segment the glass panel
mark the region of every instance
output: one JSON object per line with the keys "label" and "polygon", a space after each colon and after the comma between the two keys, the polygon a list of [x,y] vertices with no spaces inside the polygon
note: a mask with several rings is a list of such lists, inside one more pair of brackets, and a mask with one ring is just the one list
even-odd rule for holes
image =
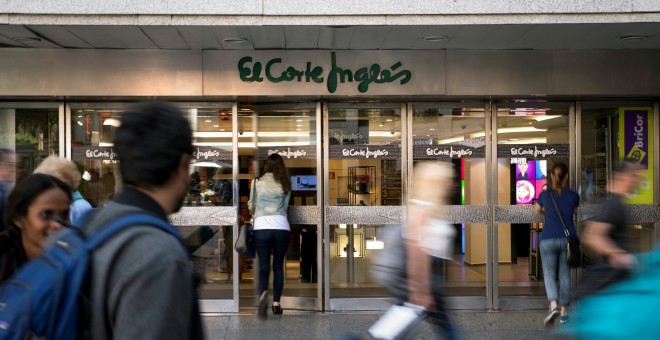
{"label": "glass panel", "polygon": [[[241,197],[240,214],[246,218],[250,218],[247,206],[250,186],[253,178],[261,174],[265,160],[271,153],[279,153],[283,158],[291,180],[291,191],[290,206],[318,206],[317,196],[318,187],[317,158],[316,103],[304,104],[259,104],[255,105],[239,104],[239,149],[241,164],[241,186],[240,193]],[[291,241],[286,255],[284,297],[300,297],[317,298],[318,273],[317,244],[317,225],[305,225],[291,224]],[[244,280],[254,280],[257,274],[255,269],[248,276],[242,276]],[[258,130],[255,137],[252,127],[253,116],[255,117]],[[250,296],[254,296],[254,291],[245,291]],[[257,141],[257,150],[253,149]],[[256,155],[256,163],[252,160]],[[241,297],[245,297],[242,290]],[[248,165],[244,169],[243,164]]]}
{"label": "glass panel", "polygon": [[33,172],[36,167],[46,156],[59,154],[59,112],[58,108],[46,109],[19,108],[21,109],[0,109],[0,147],[16,152],[16,163],[12,165],[13,168],[10,175],[9,182],[16,182]]}
{"label": "glass panel", "polygon": [[330,147],[329,170],[330,205],[358,205],[365,206],[402,205],[401,156],[401,114],[400,109],[356,109],[329,109],[329,143]]}
{"label": "glass panel", "polygon": [[[586,204],[598,204],[607,194],[607,190],[612,178],[612,169],[620,160],[625,158],[641,165],[639,186],[624,201],[629,204],[644,205],[654,203],[653,191],[654,185],[653,171],[655,153],[652,129],[654,123],[653,106],[652,102],[621,101],[623,102],[583,102],[582,107],[582,123],[581,138],[582,168],[580,172],[580,191],[582,202]],[[652,224],[629,224],[628,229],[628,244],[633,252],[644,252],[653,249],[654,238]],[[585,225],[581,223],[580,230]]]}
{"label": "glass panel", "polygon": [[652,127],[653,123],[653,104],[649,102],[585,102],[582,106],[582,121],[581,140],[582,168],[580,174],[580,191],[583,203],[598,203],[606,194],[606,189],[611,177],[613,166],[621,159],[626,158],[631,159],[639,155],[636,162],[646,169],[640,172],[640,186],[629,203],[638,204],[653,204],[653,169],[654,159]]}
{"label": "glass panel", "polygon": [[[334,206],[359,206],[352,209],[364,209],[363,215],[371,213],[365,206],[402,206],[401,110],[397,108],[352,108],[330,108],[328,128],[329,134],[329,177],[330,199],[328,204]],[[379,248],[382,244],[380,232],[381,225],[351,223],[330,226],[330,298],[349,297],[382,297],[389,296],[386,291],[375,282],[369,271],[372,256],[378,256]],[[348,251],[352,247],[355,251]]]}
{"label": "glass panel", "polygon": [[[455,169],[455,194],[450,198],[449,205],[486,205],[486,194],[485,134],[485,103],[476,102],[474,103],[413,103],[413,163],[425,160],[435,160],[451,162]],[[458,223],[453,225],[457,230],[454,249],[454,261],[448,262],[442,267],[449,295],[475,295],[484,296],[486,292],[486,224]]]}
{"label": "glass panel", "polygon": [[114,135],[124,112],[124,108],[106,109],[79,109],[71,108],[71,116],[72,160],[80,166],[84,174],[83,178],[90,178],[81,182],[80,192],[87,201],[94,207],[100,205],[114,194],[118,185],[115,175],[119,171],[115,166],[119,163],[110,152]]}
{"label": "glass panel", "polygon": [[[382,225],[342,224],[330,226],[330,279],[331,298],[381,297],[387,297],[391,295],[373,279],[370,270],[371,258],[379,255],[383,247],[381,232]],[[348,254],[349,242],[352,243],[353,255]],[[353,237],[352,242],[350,240],[351,233]]]}
{"label": "glass panel", "polygon": [[189,108],[183,109],[185,115],[191,123],[193,134],[194,155],[191,164],[191,188],[190,193],[186,198],[183,205],[192,206],[233,206],[232,169],[232,110],[231,106],[216,108]]}
{"label": "glass panel", "polygon": [[[205,226],[183,227],[178,227],[182,234],[186,239],[186,243],[191,254],[192,262],[195,268],[202,277],[202,285],[200,288],[200,299],[233,299],[233,244],[232,225],[225,225],[216,227]],[[201,242],[212,234],[214,235],[206,242]],[[239,276],[242,272],[242,267],[239,267]],[[242,262],[238,265],[246,266]]]}
{"label": "glass panel", "polygon": [[[497,110],[497,123],[498,153],[497,158],[498,184],[497,205],[514,205],[531,206],[547,186],[547,170],[557,163],[563,163],[569,166],[569,106],[565,104],[558,104],[539,102],[516,102],[499,104]],[[538,248],[537,232],[542,229],[542,224],[520,223],[498,223],[498,271],[500,295],[532,295],[545,296],[540,263],[540,252]],[[534,210],[525,210],[532,217]]]}

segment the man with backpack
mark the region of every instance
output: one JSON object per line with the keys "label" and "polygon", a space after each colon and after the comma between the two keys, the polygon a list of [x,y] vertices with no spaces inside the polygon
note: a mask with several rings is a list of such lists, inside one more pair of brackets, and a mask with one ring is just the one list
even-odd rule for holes
{"label": "man with backpack", "polygon": [[[91,254],[90,308],[90,320],[84,322],[93,339],[204,339],[204,334],[197,299],[197,287],[198,281],[190,264],[188,255],[177,238],[152,226],[136,225],[117,233]],[[137,106],[127,111],[115,135],[114,150],[118,155],[123,189],[98,212],[94,212],[86,224],[86,233],[97,233],[121,216],[134,212],[143,212],[167,222],[167,215],[179,210],[189,189],[189,166],[192,154],[192,132],[189,124],[178,109],[163,103],[150,103]]]}

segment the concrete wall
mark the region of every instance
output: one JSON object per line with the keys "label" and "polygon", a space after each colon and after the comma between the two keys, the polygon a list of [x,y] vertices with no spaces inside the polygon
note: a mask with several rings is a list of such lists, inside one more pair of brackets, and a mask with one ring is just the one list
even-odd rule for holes
{"label": "concrete wall", "polygon": [[418,0],[414,1],[398,0],[367,1],[361,0],[234,0],[212,1],[167,0],[0,0],[0,23],[43,24],[49,23],[96,25],[112,24],[171,25],[317,25],[348,24],[359,25],[378,24],[401,25],[443,24],[546,23],[580,23],[595,22],[602,23],[625,22],[660,22],[660,3],[656,0],[625,0],[621,1],[571,0],[538,1],[532,0],[502,0],[494,1],[472,0]]}

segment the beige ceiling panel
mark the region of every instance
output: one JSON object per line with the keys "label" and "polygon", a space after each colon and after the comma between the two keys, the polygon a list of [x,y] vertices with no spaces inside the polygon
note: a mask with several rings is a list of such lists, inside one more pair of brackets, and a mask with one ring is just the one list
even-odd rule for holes
{"label": "beige ceiling panel", "polygon": [[190,26],[181,26],[177,28],[179,32],[186,42],[188,46],[192,49],[196,50],[217,49],[221,49],[223,48],[216,36],[214,32],[212,27]]}
{"label": "beige ceiling panel", "polygon": [[142,29],[147,36],[161,49],[170,49],[174,50],[181,49],[190,49],[190,47],[179,33],[175,27],[167,26],[143,26]]}
{"label": "beige ceiling panel", "polygon": [[363,50],[368,50],[379,49],[385,39],[389,33],[390,27],[386,26],[360,26],[356,28],[356,29],[348,49]]}
{"label": "beige ceiling panel", "polygon": [[321,27],[319,35],[318,48],[321,49],[348,49],[352,38],[356,29],[354,26],[338,26],[336,27]]}
{"label": "beige ceiling panel", "polygon": [[102,27],[94,26],[62,26],[74,35],[81,39],[94,48],[101,49],[109,48],[114,49],[126,48],[122,43],[115,39],[113,35],[106,32]]}
{"label": "beige ceiling panel", "polygon": [[412,48],[417,41],[421,39],[425,29],[423,26],[391,26],[389,32],[389,33],[381,45],[379,49],[408,49]]}
{"label": "beige ceiling panel", "polygon": [[66,48],[91,48],[91,46],[81,39],[67,30],[60,26],[52,25],[35,25],[27,27],[31,30],[60,46]]}
{"label": "beige ceiling panel", "polygon": [[146,35],[139,27],[135,26],[106,26],[102,28],[104,28],[106,32],[112,36],[123,45],[127,48],[132,49],[153,49],[158,48]]}
{"label": "beige ceiling panel", "polygon": [[289,26],[285,28],[285,33],[286,49],[316,49],[319,39],[319,34],[320,28],[312,26]]}
{"label": "beige ceiling panel", "polygon": [[284,27],[274,26],[257,26],[255,27],[249,27],[250,36],[252,40],[252,43],[255,49],[282,49],[286,48],[285,40]]}

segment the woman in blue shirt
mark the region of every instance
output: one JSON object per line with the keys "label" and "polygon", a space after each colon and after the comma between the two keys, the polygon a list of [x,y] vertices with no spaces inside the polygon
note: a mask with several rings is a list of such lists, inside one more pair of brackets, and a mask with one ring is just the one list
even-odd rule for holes
{"label": "woman in blue shirt", "polygon": [[[568,169],[566,165],[561,163],[553,166],[550,173],[550,188],[540,194],[536,208],[537,212],[545,215],[545,221],[540,238],[540,247],[545,287],[549,305],[549,312],[544,321],[545,326],[550,326],[559,315],[561,324],[568,321],[567,308],[570,301],[570,271],[566,256],[567,240],[562,223],[562,219],[571,236],[577,237],[573,216],[579,204],[579,195],[568,187]],[[560,294],[558,294],[556,282],[557,278],[557,268],[559,268]]]}
{"label": "woman in blue shirt", "polygon": [[273,314],[282,314],[280,303],[284,282],[284,259],[290,240],[290,228],[287,217],[287,210],[291,193],[291,182],[282,157],[275,153],[266,158],[262,175],[253,181],[248,206],[254,219],[255,246],[259,263],[259,286],[260,298],[258,315],[262,320],[267,317],[267,303],[268,282],[270,270],[270,255],[273,254],[273,268],[274,280],[272,310]]}

